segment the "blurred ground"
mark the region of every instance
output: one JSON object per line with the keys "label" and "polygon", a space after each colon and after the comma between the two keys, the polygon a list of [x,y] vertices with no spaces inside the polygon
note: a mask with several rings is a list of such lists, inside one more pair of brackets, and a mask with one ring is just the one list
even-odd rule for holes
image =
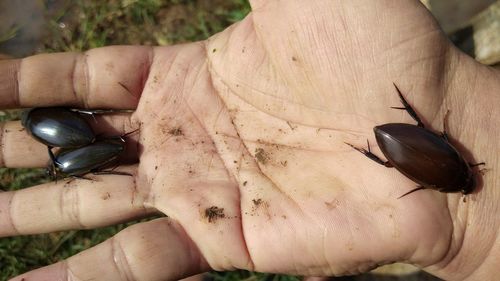
{"label": "blurred ground", "polygon": [[62,51],[78,51],[107,45],[126,44],[163,45],[200,40],[204,39],[242,18],[251,10],[246,0],[113,0],[109,1],[57,0],[34,1],[30,0],[7,1],[3,0],[0,3],[0,53],[7,53],[14,56],[24,56],[39,52]]}
{"label": "blurred ground", "polygon": [[[204,39],[242,18],[251,10],[246,0],[96,0],[92,1],[76,0],[0,0],[0,60],[5,56],[20,57],[42,52],[79,51],[107,45],[126,44],[167,45]],[[46,265],[68,257],[99,243],[127,226],[127,224],[95,230],[75,231],[0,239],[0,281],[32,269]],[[469,23],[474,22],[474,15],[486,8],[494,0],[465,1],[461,0],[422,0],[435,14],[455,42],[471,55],[475,57],[474,30],[491,28],[482,35],[487,43],[482,43],[490,53],[500,46],[497,42],[500,37],[499,24],[487,24],[500,21],[498,14],[489,14],[481,16],[488,21],[476,19],[474,27]],[[328,280],[372,281],[405,280],[440,280],[406,265],[397,264],[380,268],[374,273],[350,277],[333,278]],[[42,169],[0,169],[0,190],[12,190],[37,184],[46,180]],[[301,280],[297,277],[265,274],[241,271],[226,273],[214,272],[197,277],[198,279],[255,281],[262,280]],[[19,111],[0,111],[0,122],[19,118]],[[500,1],[496,1],[496,5],[500,7]]]}

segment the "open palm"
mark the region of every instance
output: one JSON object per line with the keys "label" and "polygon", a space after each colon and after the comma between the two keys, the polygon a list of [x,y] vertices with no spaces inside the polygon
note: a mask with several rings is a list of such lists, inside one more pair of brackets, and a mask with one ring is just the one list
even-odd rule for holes
{"label": "open palm", "polygon": [[[448,101],[446,90],[451,58],[457,55],[425,8],[417,1],[261,1],[252,2],[253,12],[242,21],[206,41],[170,47],[111,47],[91,50],[83,54],[58,54],[33,57],[8,65],[20,72],[7,88],[4,107],[69,105],[92,108],[134,108],[134,114],[102,117],[96,130],[122,132],[140,128],[129,155],[139,158],[139,164],[127,167],[135,176],[100,176],[97,181],[79,180],[53,183],[0,195],[0,235],[37,233],[76,228],[94,228],[160,212],[169,216],[130,227],[113,238],[66,261],[26,274],[38,280],[58,280],[73,277],[79,280],[160,280],[180,278],[211,269],[221,270],[244,269],[305,275],[333,275],[363,272],[381,264],[402,260],[426,267],[442,261],[462,238],[452,215],[462,202],[459,195],[446,195],[433,191],[420,191],[398,200],[400,195],[415,187],[414,183],[396,171],[376,164],[343,143],[365,146],[368,138],[375,154],[382,155],[374,143],[372,127],[386,122],[414,122],[404,111],[392,110],[389,106],[399,106],[399,99],[393,86],[395,82],[428,125],[439,130],[445,109],[452,109],[449,123],[453,133],[454,109],[460,107],[460,101]],[[47,161],[46,149],[19,130],[4,131],[5,147],[4,164],[11,167],[41,165]],[[465,134],[460,140],[466,147],[469,140]],[[20,128],[19,123],[8,123],[11,128]],[[22,157],[28,150],[35,157]]]}

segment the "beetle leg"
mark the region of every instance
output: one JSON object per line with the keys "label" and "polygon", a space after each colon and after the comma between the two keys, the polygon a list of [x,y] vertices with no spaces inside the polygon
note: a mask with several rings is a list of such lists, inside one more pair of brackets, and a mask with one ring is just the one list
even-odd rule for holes
{"label": "beetle leg", "polygon": [[70,110],[77,113],[82,114],[91,115],[91,116],[96,124],[97,122],[95,115],[97,114],[102,115],[100,114],[105,114],[124,113],[133,112],[132,110],[128,110],[106,109],[93,109],[95,110],[87,109],[68,109]]}
{"label": "beetle leg", "polygon": [[51,160],[51,161],[55,162],[56,160],[55,161],[55,156],[52,151],[52,148],[54,147],[48,146],[47,145],[48,151],[49,156]]}
{"label": "beetle leg", "polygon": [[72,182],[77,179],[84,180],[96,181],[95,180],[95,179],[90,178],[80,175],[73,175],[69,176],[71,178],[65,183],[68,184]]}
{"label": "beetle leg", "polygon": [[367,139],[368,146],[368,150],[361,148],[356,147],[353,145],[345,142],[345,143],[366,156],[367,157],[379,164],[389,168],[394,166],[391,166],[393,165],[388,162],[390,161],[384,161],[377,156],[371,152],[369,144]]}
{"label": "beetle leg", "polygon": [[91,172],[95,175],[119,175],[130,176],[134,176],[131,174],[126,172],[122,172],[110,170],[104,170],[102,171],[97,171]]}
{"label": "beetle leg", "polygon": [[[59,165],[61,165],[56,159],[55,155],[53,154],[52,149],[54,147],[48,146],[48,153],[52,163],[51,164],[52,169],[48,168],[47,173],[47,175],[50,175],[53,180],[57,183],[57,169],[56,164]],[[52,172],[52,174],[48,171],[51,170]]]}
{"label": "beetle leg", "polygon": [[123,138],[128,137],[128,136],[133,134],[139,131],[141,129],[139,128],[138,128],[134,130],[126,133],[120,136],[123,141]]}
{"label": "beetle leg", "polygon": [[119,141],[124,142],[125,142],[125,138],[139,131],[140,130],[139,128],[132,131],[126,133],[122,135],[116,136],[106,136],[98,135],[97,139],[103,140],[110,139]]}
{"label": "beetle leg", "polygon": [[48,150],[49,156],[52,162],[53,167],[54,165],[54,170],[55,168],[56,163],[57,165],[61,165],[62,164],[58,161],[57,161],[55,156],[53,152],[52,153],[52,148],[54,147],[48,146]]}
{"label": "beetle leg", "polygon": [[426,189],[424,186],[417,186],[417,188],[413,189],[408,192],[407,192],[396,199],[399,199],[416,191]]}
{"label": "beetle leg", "polygon": [[90,171],[95,175],[119,175],[130,176],[134,176],[131,174],[126,172],[122,172],[116,171],[114,170],[120,165],[115,165],[110,168],[111,169],[103,170],[97,170],[100,168]]}
{"label": "beetle leg", "polygon": [[129,110],[111,109],[81,109],[71,108],[68,110],[82,114],[92,115],[97,114],[104,114],[123,113],[129,113],[133,112],[133,110]]}
{"label": "beetle leg", "polygon": [[406,110],[411,117],[416,121],[418,126],[424,128],[424,124],[423,123],[411,106],[408,103],[403,96],[401,92],[395,83],[393,83],[397,91],[401,101],[404,107],[392,107],[390,108],[397,109]]}

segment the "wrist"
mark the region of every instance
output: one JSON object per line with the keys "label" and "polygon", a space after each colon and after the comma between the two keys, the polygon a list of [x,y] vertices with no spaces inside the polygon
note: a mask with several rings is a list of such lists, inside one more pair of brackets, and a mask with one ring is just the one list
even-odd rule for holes
{"label": "wrist", "polygon": [[475,192],[467,197],[464,203],[460,194],[448,195],[448,206],[453,225],[453,232],[448,251],[443,260],[425,269],[431,273],[447,280],[494,280],[500,264],[500,240],[499,236],[500,220],[500,192],[498,185],[500,162],[498,154],[500,146],[497,138],[500,134],[498,123],[500,116],[497,108],[500,104],[500,72],[479,64],[462,54],[452,50],[448,65],[451,73],[445,82],[446,96],[443,106],[450,107],[443,110],[450,109],[449,134],[467,149],[465,154],[470,162],[486,162],[486,171],[483,176],[477,175],[479,179]]}

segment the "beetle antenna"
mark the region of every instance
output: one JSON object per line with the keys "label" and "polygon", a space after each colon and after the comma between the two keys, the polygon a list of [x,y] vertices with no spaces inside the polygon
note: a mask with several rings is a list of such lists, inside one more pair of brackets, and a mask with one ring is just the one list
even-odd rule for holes
{"label": "beetle antenna", "polygon": [[424,186],[418,186],[417,188],[413,189],[397,198],[398,199],[399,199],[416,191],[426,189]]}
{"label": "beetle antenna", "polygon": [[123,142],[125,142],[125,138],[128,136],[137,132],[141,129],[139,128],[137,129],[136,129],[132,131],[126,133],[120,136],[117,137]]}
{"label": "beetle antenna", "polygon": [[139,128],[137,129],[136,129],[132,131],[126,133],[120,136],[123,138],[135,133],[139,131],[141,129]]}

